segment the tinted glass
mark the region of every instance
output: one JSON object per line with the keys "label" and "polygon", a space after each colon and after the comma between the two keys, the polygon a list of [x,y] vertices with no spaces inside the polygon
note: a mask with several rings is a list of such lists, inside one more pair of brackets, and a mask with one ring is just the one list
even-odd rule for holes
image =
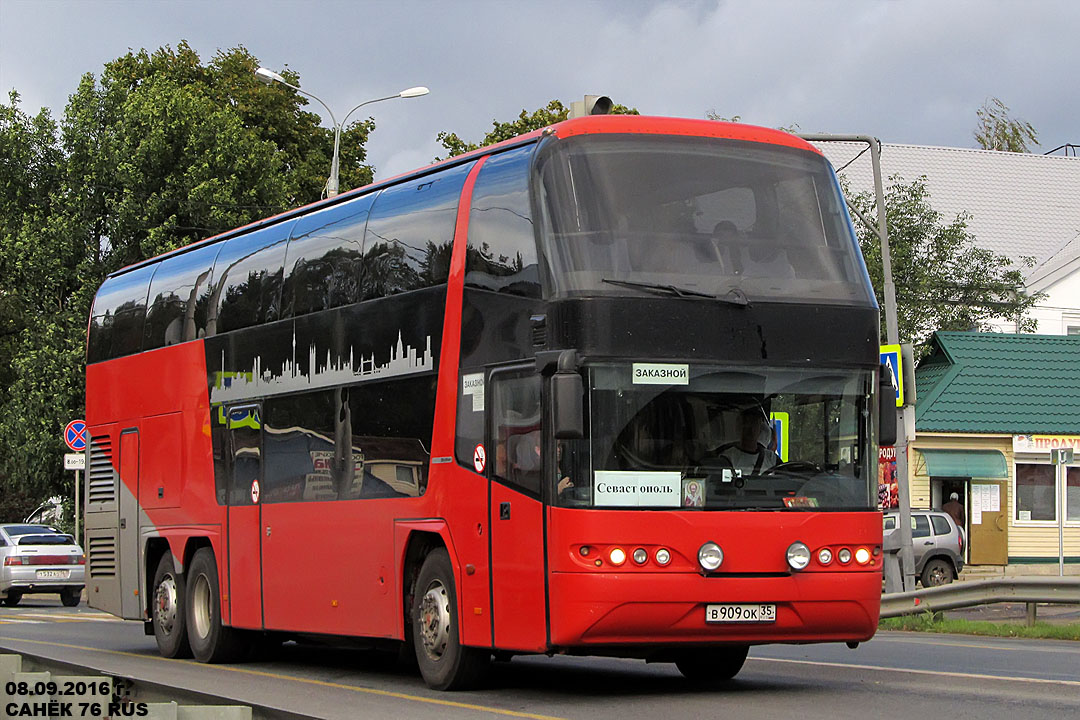
{"label": "tinted glass", "polygon": [[611,135],[568,138],[545,145],[538,162],[545,222],[540,241],[556,296],[591,294],[639,294],[646,291],[625,282],[673,285],[718,296],[736,290],[752,298],[873,305],[869,282],[833,171],[821,156],[811,151],[732,140],[662,136]]}
{"label": "tinted glass", "polygon": [[465,178],[473,165],[469,163],[385,189],[376,200],[369,219],[364,244],[364,298],[375,298],[444,283],[447,279],[458,204]]}
{"label": "tinted glass", "polygon": [[1080,520],[1080,467],[1068,467],[1066,470],[1066,492],[1067,512],[1066,519],[1070,521],[1075,521]]}
{"label": "tinted glass", "polygon": [[930,517],[935,535],[943,536],[948,535],[953,531],[947,519],[941,516],[935,516]]}
{"label": "tinted glass", "polygon": [[151,349],[196,339],[205,336],[207,312],[211,294],[213,265],[222,244],[216,243],[201,248],[168,258],[161,263],[151,282],[145,330],[144,349]]}
{"label": "tinted glass", "polygon": [[158,265],[152,264],[107,279],[99,290],[94,302],[89,329],[87,361],[94,362],[136,353],[141,350],[148,292],[151,279]]}
{"label": "tinted glass", "polygon": [[541,379],[534,373],[520,375],[494,375],[491,380],[492,398],[492,441],[495,451],[495,475],[504,482],[539,496],[542,475],[542,462]]}
{"label": "tinted glass", "polygon": [[923,515],[913,515],[911,516],[912,524],[912,537],[915,538],[930,537],[930,525],[927,516]]}
{"label": "tinted glass", "polygon": [[540,291],[536,244],[529,192],[530,163],[535,145],[522,148],[488,158],[480,171],[473,193],[469,222],[465,284],[523,296],[540,297]]}
{"label": "tinted glass", "polygon": [[285,316],[300,315],[360,301],[363,269],[363,235],[369,211],[376,195],[367,195],[300,218],[293,230],[286,254],[286,272],[284,294]]}
{"label": "tinted glass", "polygon": [[455,454],[458,463],[471,470],[475,470],[474,455],[477,446],[484,442],[485,375],[482,371],[465,372],[460,375],[458,386],[458,400]]}
{"label": "tinted glass", "polygon": [[253,483],[261,478],[261,414],[257,405],[229,408],[227,422],[231,443],[231,470],[232,478],[229,505],[253,505],[252,497]]}
{"label": "tinted glass", "polygon": [[342,474],[343,456],[335,451],[335,438],[342,436],[340,424],[335,429],[335,419],[341,416],[335,409],[334,395],[340,398],[343,390],[335,390],[268,399],[264,404],[264,453],[267,460],[264,473],[263,502],[268,503],[309,500],[335,500],[339,497],[338,482]]}
{"label": "tinted glass", "polygon": [[281,289],[286,242],[292,223],[284,223],[229,239],[222,248],[215,262],[213,291],[209,303],[206,335],[211,335],[274,321],[280,318]]}
{"label": "tinted glass", "polygon": [[436,377],[429,376],[355,385],[345,389],[342,401],[341,433],[343,438],[351,438],[350,447],[345,450],[344,468],[347,475],[341,481],[342,499],[416,496],[423,494],[427,483],[427,472],[434,418]]}
{"label": "tinted glass", "polygon": [[1017,520],[1048,521],[1056,521],[1055,476],[1055,468],[1051,465],[1018,463],[1015,467],[1015,472]]}

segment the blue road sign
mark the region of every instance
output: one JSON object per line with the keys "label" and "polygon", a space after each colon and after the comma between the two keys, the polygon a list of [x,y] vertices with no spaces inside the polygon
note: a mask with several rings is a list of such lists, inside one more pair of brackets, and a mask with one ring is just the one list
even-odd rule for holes
{"label": "blue road sign", "polygon": [[87,428],[85,420],[80,419],[69,422],[65,428],[64,437],[65,442],[70,449],[77,452],[85,450],[87,443]]}
{"label": "blue road sign", "polygon": [[882,345],[880,348],[880,362],[889,366],[892,373],[896,396],[896,407],[902,407],[904,403],[903,384],[901,353],[900,345]]}

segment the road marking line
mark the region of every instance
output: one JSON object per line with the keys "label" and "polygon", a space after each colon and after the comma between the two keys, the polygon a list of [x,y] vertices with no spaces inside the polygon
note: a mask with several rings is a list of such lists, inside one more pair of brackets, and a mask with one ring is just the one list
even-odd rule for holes
{"label": "road marking line", "polygon": [[[946,647],[960,647],[982,649],[1035,652],[1042,653],[1055,653],[1074,654],[1080,651],[1080,643],[1076,643],[1077,648],[1067,647],[1018,647],[1000,644],[996,645],[958,642],[949,642],[945,639],[927,639],[922,638],[914,639],[910,638],[879,634],[872,639],[881,641],[902,643],[906,642],[921,645],[932,645]],[[1009,637],[1002,637],[1001,640],[1029,640],[1035,638]],[[1068,640],[1061,640],[1066,643],[1073,642]]]}
{"label": "road marking line", "polygon": [[[286,675],[244,668],[215,665],[213,669],[240,673],[280,680],[285,680],[319,686],[346,690],[360,693],[413,701],[441,706],[484,712],[510,717],[527,718],[534,720],[565,720],[556,716],[544,715],[503,709],[480,705],[426,697],[391,691],[368,688],[306,678],[299,678]],[[158,656],[131,652],[101,649],[62,643],[8,637],[7,641],[27,643],[137,658],[143,660],[152,660],[170,663],[178,663],[198,667],[207,667],[195,661],[164,658]]]}
{"label": "road marking line", "polygon": [[917,669],[859,664],[775,658],[752,657],[747,659],[751,661],[797,664],[825,667],[868,670],[890,671],[932,676],[1001,681],[1001,680],[1042,684],[1053,684],[1080,687],[1080,681],[1009,676]]}

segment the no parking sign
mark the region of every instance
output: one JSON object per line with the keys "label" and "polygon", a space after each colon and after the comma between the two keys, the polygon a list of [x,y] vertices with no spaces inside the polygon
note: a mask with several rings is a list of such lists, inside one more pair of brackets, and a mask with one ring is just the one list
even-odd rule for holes
{"label": "no parking sign", "polygon": [[67,424],[64,433],[64,439],[66,444],[72,451],[79,452],[84,451],[87,445],[87,428],[85,420],[81,419],[71,421]]}

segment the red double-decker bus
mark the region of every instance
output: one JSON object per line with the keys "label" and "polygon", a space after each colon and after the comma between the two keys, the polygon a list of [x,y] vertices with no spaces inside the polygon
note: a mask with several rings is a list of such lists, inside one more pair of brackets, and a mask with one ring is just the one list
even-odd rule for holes
{"label": "red double-decker bus", "polygon": [[95,298],[88,332],[87,417],[91,435],[85,524],[90,605],[126,618],[144,620],[163,655],[213,662],[237,659],[259,642],[308,635],[362,638],[413,652],[427,684],[445,690],[473,683],[494,654],[558,653],[634,657],[673,662],[690,678],[711,683],[736,675],[752,644],[867,640],[876,631],[881,583],[881,517],[875,506],[879,409],[878,310],[834,173],[814,147],[786,133],[738,124],[630,116],[579,118],[251,225],[124,269],[107,278]]}

